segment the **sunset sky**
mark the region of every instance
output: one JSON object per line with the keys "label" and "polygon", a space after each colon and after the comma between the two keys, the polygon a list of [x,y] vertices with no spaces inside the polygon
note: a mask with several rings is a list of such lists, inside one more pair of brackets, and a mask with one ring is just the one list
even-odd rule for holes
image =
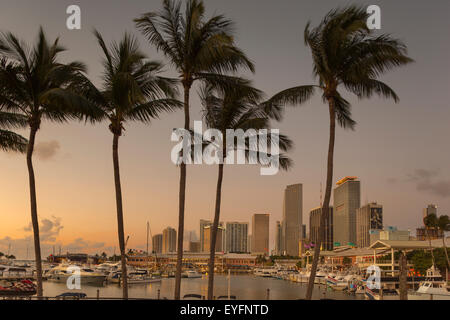
{"label": "sunset sky", "polygon": [[[376,201],[384,206],[384,224],[414,230],[421,222],[422,208],[431,202],[439,206],[439,213],[450,214],[450,126],[450,45],[448,31],[450,27],[450,2],[446,0],[426,1],[373,1],[368,4],[378,4],[382,10],[382,33],[389,33],[407,43],[415,64],[394,71],[382,78],[397,92],[401,100],[399,104],[376,98],[360,101],[342,91],[353,104],[353,116],[358,124],[354,132],[338,129],[335,157],[335,181],[347,175],[360,177],[362,190],[361,203]],[[39,216],[41,224],[44,258],[50,253],[52,246],[63,246],[63,251],[108,252],[118,251],[115,199],[112,162],[112,136],[105,122],[94,126],[82,123],[56,124],[45,122],[38,133],[35,160]],[[289,87],[313,83],[310,51],[303,45],[303,30],[309,19],[315,26],[330,9],[352,2],[331,0],[324,1],[206,0],[207,14],[222,13],[235,22],[237,43],[255,63],[254,84],[269,96]],[[295,149],[289,154],[296,164],[291,171],[273,176],[261,176],[257,166],[229,166],[225,168],[221,220],[250,222],[253,213],[270,213],[271,239],[274,235],[275,221],[281,220],[283,191],[287,184],[302,183],[304,192],[303,221],[308,224],[310,209],[319,206],[321,181],[325,184],[328,125],[327,109],[318,95],[302,107],[287,108],[283,121],[272,125],[294,141]],[[69,49],[63,56],[64,61],[80,60],[87,64],[89,77],[100,85],[101,67],[101,52],[92,33],[95,26],[107,41],[119,40],[125,30],[132,32],[140,41],[142,49],[153,59],[165,60],[145,40],[134,27],[133,19],[145,12],[160,9],[160,0],[101,1],[31,0],[0,0],[0,31],[11,31],[29,43],[34,43],[41,24],[51,40],[60,35],[62,44]],[[172,129],[183,126],[182,111],[172,114],[166,114],[149,126],[127,122],[125,134],[119,144],[126,235],[131,236],[127,247],[145,249],[146,221],[150,222],[152,234],[160,233],[167,226],[177,227],[179,170],[170,162],[170,151],[175,144],[169,140]],[[0,153],[0,251],[6,252],[11,243],[11,253],[25,259],[28,244],[30,258],[32,254],[28,177],[24,155]],[[188,167],[186,211],[186,230],[198,232],[200,219],[213,219],[217,167],[204,165]],[[77,31],[66,30],[66,7],[77,3],[82,9],[82,29]],[[194,87],[191,101],[192,109],[191,120],[201,120],[199,101]],[[174,75],[167,64],[167,75]]]}

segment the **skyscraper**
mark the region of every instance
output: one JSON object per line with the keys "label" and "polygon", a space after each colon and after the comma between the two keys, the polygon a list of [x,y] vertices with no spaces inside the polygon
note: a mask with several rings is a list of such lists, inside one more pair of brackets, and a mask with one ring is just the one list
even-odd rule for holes
{"label": "skyscraper", "polygon": [[177,234],[176,230],[170,227],[167,227],[167,228],[163,230],[162,253],[167,253],[176,252],[177,242]]}
{"label": "skyscraper", "polygon": [[226,251],[232,253],[245,253],[249,252],[247,247],[248,235],[248,223],[234,222],[226,222]]}
{"label": "skyscraper", "polygon": [[[319,240],[320,217],[322,210],[322,206],[317,208],[311,209],[310,214],[309,235],[309,239],[311,243],[317,244]],[[323,250],[329,251],[333,250],[333,206],[329,207],[329,211],[328,215],[325,220],[325,238],[324,238],[321,246]]]}
{"label": "skyscraper", "polygon": [[369,247],[371,245],[370,240],[370,230],[383,230],[383,206],[376,203],[369,203],[360,208],[357,209],[356,214],[356,218],[357,246],[361,248]]}
{"label": "skyscraper", "polygon": [[204,229],[207,225],[208,226],[212,225],[212,222],[208,220],[205,220],[201,219],[200,222],[200,248],[201,252],[206,252],[204,245]]}
{"label": "skyscraper", "polygon": [[[417,240],[439,239],[440,238],[444,236],[444,234],[437,228],[426,228],[423,226],[416,229],[416,234]],[[423,219],[427,217],[427,216],[431,214],[435,214],[437,216],[438,213],[437,206],[433,204],[429,204],[426,208],[423,209]]]}
{"label": "skyscraper", "polygon": [[282,255],[282,226],[280,221],[278,221],[276,222],[275,235],[275,254],[278,255]]}
{"label": "skyscraper", "polygon": [[161,234],[157,234],[152,237],[152,252],[154,253],[161,254],[162,252],[163,235]]}
{"label": "skyscraper", "polygon": [[356,211],[360,206],[360,181],[357,180],[357,177],[346,177],[337,182],[337,186],[334,190],[334,202],[333,225],[333,234],[335,244],[340,246],[347,245],[356,245]]}
{"label": "skyscraper", "polygon": [[[201,219],[200,222],[200,252],[209,252],[209,244],[206,244],[206,241],[204,237],[205,228],[213,225],[213,222],[208,220],[205,220]],[[219,227],[222,227],[223,229],[223,222],[219,222]],[[205,246],[207,245],[208,247],[206,248]]]}
{"label": "skyscraper", "polygon": [[261,254],[269,254],[269,220],[270,214],[254,214],[252,218],[252,253]]}
{"label": "skyscraper", "polygon": [[423,218],[424,218],[430,214],[434,214],[437,215],[437,209],[438,209],[436,205],[432,204],[430,204],[425,208],[423,210]]}
{"label": "skyscraper", "polygon": [[282,233],[282,250],[284,254],[292,256],[298,256],[299,250],[299,243],[302,238],[303,240],[302,229],[303,224],[302,219],[303,205],[302,184],[295,184],[287,186],[284,192],[283,210]]}
{"label": "skyscraper", "polygon": [[[223,227],[219,225],[217,232],[215,250],[215,252],[224,252],[225,246],[225,231]],[[204,249],[207,253],[208,252],[210,251],[211,243],[212,229],[212,225],[210,226],[205,226],[204,229]]]}

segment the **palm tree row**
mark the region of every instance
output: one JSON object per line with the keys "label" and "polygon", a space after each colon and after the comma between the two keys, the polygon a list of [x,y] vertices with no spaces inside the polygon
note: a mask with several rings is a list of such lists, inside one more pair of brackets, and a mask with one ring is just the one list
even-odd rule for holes
{"label": "palm tree row", "polygon": [[[38,296],[43,296],[41,256],[35,180],[32,160],[36,136],[42,121],[63,122],[81,120],[96,123],[107,120],[113,137],[112,147],[119,245],[121,254],[123,298],[128,298],[127,275],[123,204],[119,165],[119,140],[129,122],[138,121],[148,124],[162,113],[184,109],[184,130],[190,130],[190,92],[196,82],[201,85],[200,96],[203,107],[203,119],[209,128],[217,128],[225,138],[226,129],[270,129],[271,120],[281,120],[285,105],[299,105],[308,101],[319,90],[329,109],[330,138],[328,151],[326,192],[320,221],[319,242],[316,246],[306,298],[311,300],[314,281],[331,193],[336,122],[343,127],[353,129],[356,122],[351,118],[351,105],[340,93],[341,86],[360,98],[369,98],[375,94],[398,102],[398,97],[392,89],[377,79],[385,72],[411,62],[404,44],[388,35],[374,36],[365,23],[368,17],[364,8],[353,6],[331,11],[315,29],[308,23],[304,31],[305,44],[311,49],[314,75],[318,82],[313,85],[302,85],[282,91],[265,101],[263,93],[254,87],[250,81],[239,76],[240,72],[255,70],[253,63],[235,43],[232,22],[220,14],[206,18],[204,3],[200,0],[187,0],[183,11],[181,0],[164,0],[160,11],[146,13],[135,20],[136,27],[158,51],[162,52],[179,77],[174,79],[162,76],[163,64],[146,58],[133,35],[125,34],[119,43],[106,44],[98,31],[93,32],[103,52],[103,84],[99,89],[87,78],[85,65],[79,62],[61,63],[58,56],[66,50],[59,45],[59,39],[49,43],[41,27],[36,46],[30,48],[11,33],[4,33],[0,40],[0,147],[5,150],[26,151],[38,289]],[[174,298],[180,299],[183,250],[187,167],[183,161],[180,165],[179,196],[179,216],[177,250],[177,264]],[[219,163],[214,216],[210,248],[208,298],[213,298],[214,266],[216,239],[221,207],[224,163]],[[279,140],[280,150],[285,153],[291,149],[292,141],[282,134]],[[29,141],[7,130],[29,126]],[[293,162],[282,153],[279,157],[279,166],[286,171]],[[223,149],[217,149],[224,160],[228,155],[227,146],[236,144],[224,138]],[[248,158],[252,155],[253,147],[248,142],[243,151]],[[183,101],[178,101],[178,87],[182,87]]]}

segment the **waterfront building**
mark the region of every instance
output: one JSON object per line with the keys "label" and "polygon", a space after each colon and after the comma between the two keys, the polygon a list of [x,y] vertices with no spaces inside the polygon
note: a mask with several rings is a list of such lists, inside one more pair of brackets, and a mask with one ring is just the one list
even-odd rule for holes
{"label": "waterfront building", "polygon": [[369,247],[371,243],[370,238],[370,230],[383,230],[383,207],[375,202],[373,203],[369,203],[360,208],[356,209],[356,236],[357,238],[356,243],[358,247],[363,248]]}
{"label": "waterfront building", "polygon": [[[318,243],[319,237],[320,216],[322,211],[322,207],[318,207],[310,210],[310,221],[309,238],[310,242],[314,243],[314,244]],[[325,236],[321,245],[321,249],[327,251],[333,250],[333,207],[331,206],[328,213],[327,217],[325,217]]]}
{"label": "waterfront building", "polygon": [[282,236],[282,247],[281,249],[284,255],[297,256],[299,252],[299,246],[300,240],[304,238],[302,228],[303,224],[302,219],[303,209],[303,205],[302,184],[296,184],[287,186],[284,192],[283,207]]}
{"label": "waterfront building", "polygon": [[162,253],[167,253],[176,252],[177,244],[177,234],[176,230],[170,227],[167,227],[167,228],[163,230]]}
{"label": "waterfront building", "polygon": [[161,254],[163,250],[163,235],[161,234],[157,234],[152,237],[152,252],[157,254]]}
{"label": "waterfront building", "polygon": [[270,214],[254,214],[252,218],[252,254],[264,254],[269,255],[269,220]]}
{"label": "waterfront building", "polygon": [[226,222],[226,252],[233,253],[245,253],[249,252],[247,245],[248,239],[248,229],[249,225],[246,221],[245,223],[239,222]]}
{"label": "waterfront building", "polygon": [[[217,231],[216,240],[215,252],[224,252],[225,250],[225,229],[221,226],[219,226]],[[205,252],[209,252],[211,247],[212,228],[212,224],[211,226],[205,226],[204,229],[204,248]]]}
{"label": "waterfront building", "polygon": [[360,182],[357,177],[345,177],[337,182],[337,186],[334,190],[334,195],[333,230],[334,246],[343,246],[347,245],[356,246],[356,211],[360,206]]}

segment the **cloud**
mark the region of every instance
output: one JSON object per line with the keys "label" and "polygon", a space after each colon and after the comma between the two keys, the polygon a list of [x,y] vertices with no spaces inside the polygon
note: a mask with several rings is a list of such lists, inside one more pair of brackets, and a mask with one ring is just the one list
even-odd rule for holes
{"label": "cloud", "polygon": [[[39,226],[40,240],[45,243],[47,242],[52,243],[56,241],[56,236],[58,236],[63,227],[61,223],[61,218],[53,216],[49,219],[45,218],[41,220]],[[25,226],[24,231],[28,232],[32,232],[32,225],[31,222],[26,228]]]}
{"label": "cloud", "polygon": [[35,149],[35,153],[38,158],[42,160],[48,160],[52,158],[56,155],[60,148],[60,145],[58,141],[54,140],[46,142],[40,142],[36,144]]}
{"label": "cloud", "polygon": [[413,173],[408,175],[408,180],[416,184],[416,189],[419,191],[427,192],[427,193],[441,197],[450,197],[450,180],[447,180],[439,178],[439,170],[416,169]]}

